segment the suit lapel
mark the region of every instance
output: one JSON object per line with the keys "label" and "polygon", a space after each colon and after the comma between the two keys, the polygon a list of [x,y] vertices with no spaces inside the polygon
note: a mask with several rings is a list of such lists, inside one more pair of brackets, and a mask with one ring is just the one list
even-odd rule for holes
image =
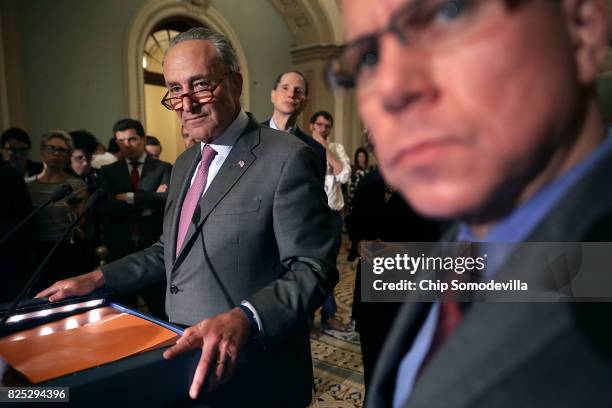
{"label": "suit lapel", "polygon": [[[259,142],[259,125],[251,119],[245,130],[236,142],[228,156],[217,174],[209,186],[204,196],[200,200],[193,221],[190,225],[184,241],[183,248],[176,259],[175,264],[184,257],[184,250],[212,211],[239,179],[248,169],[254,161],[255,157],[251,151]],[[189,184],[181,190],[181,205],[185,195],[189,187]],[[178,228],[178,217],[174,225]],[[194,166],[190,174],[193,174]],[[176,247],[176,238],[174,244]]]}
{"label": "suit lapel", "polygon": [[[569,307],[561,304],[542,303],[474,303],[466,314],[462,323],[426,367],[417,381],[410,397],[405,406],[416,407],[429,407],[436,396],[444,395],[443,401],[453,401],[453,407],[472,406],[476,399],[485,391],[501,381],[505,377],[517,371],[518,367],[532,360],[553,341],[571,322],[571,313],[559,313],[559,308]],[[529,342],[519,341],[520,336],[529,333]]]}
{"label": "suit lapel", "polygon": [[140,178],[139,187],[141,187],[144,179],[155,170],[155,164],[154,160],[150,156],[146,155],[143,165],[143,166]]}
{"label": "suit lapel", "polygon": [[[116,163],[114,167],[114,176],[113,184],[117,184],[116,185],[115,191],[120,192],[133,191],[130,172],[128,168],[129,166],[126,160],[124,159]],[[109,170],[113,169],[109,165]]]}
{"label": "suit lapel", "polygon": [[395,319],[395,322],[388,336],[381,353],[377,361],[371,382],[368,388],[366,406],[379,407],[387,407],[392,406],[396,377],[401,361],[405,355],[410,349],[414,340],[426,318],[427,314],[431,307],[431,303],[407,303],[402,306]]}

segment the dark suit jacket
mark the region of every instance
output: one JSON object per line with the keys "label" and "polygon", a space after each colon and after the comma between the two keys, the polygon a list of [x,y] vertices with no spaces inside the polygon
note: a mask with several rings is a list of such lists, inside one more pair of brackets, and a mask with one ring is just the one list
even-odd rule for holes
{"label": "dark suit jacket", "polygon": [[[362,178],[358,185],[354,196],[352,212],[345,219],[347,232],[353,244],[351,251],[357,254],[355,246],[361,241],[365,240],[372,241],[379,240],[387,242],[421,242],[438,241],[440,237],[438,224],[434,221],[424,218],[416,213],[397,192],[391,195],[388,201],[385,201],[385,183],[378,170],[373,170]],[[369,381],[372,369],[396,315],[402,304],[395,302],[361,302],[361,262],[357,262],[357,266],[353,296],[352,316],[355,321],[355,330],[360,333],[361,344],[364,367],[364,381]]]}
{"label": "dark suit jacket", "polygon": [[[612,407],[612,334],[610,322],[612,307],[606,303],[475,303],[468,310],[461,324],[435,355],[421,374],[405,407],[417,408],[422,407]],[[565,195],[525,241],[544,242],[612,241],[612,157],[608,156]],[[399,364],[414,340],[431,304],[407,304],[401,309],[378,362],[366,402],[366,407],[390,407],[394,392],[395,379]],[[511,256],[498,273],[510,277],[517,262]],[[456,233],[451,231],[446,240],[453,240]]]}
{"label": "dark suit jacket", "polygon": [[[296,125],[296,129],[295,133],[290,133],[297,137],[305,143],[314,150],[318,158],[322,175],[324,176],[326,171],[327,161],[325,148],[313,138],[304,132]],[[263,126],[270,127],[271,118],[261,123]]]}
{"label": "dark suit jacket", "polygon": [[232,309],[245,300],[251,303],[259,314],[263,327],[263,339],[249,341],[241,351],[236,376],[212,394],[203,392],[202,398],[212,406],[265,406],[302,407],[308,405],[311,398],[313,376],[307,322],[307,317],[321,304],[338,280],[335,262],[339,247],[339,226],[328,207],[325,192],[314,168],[317,164],[314,152],[299,140],[261,126],[251,119],[247,127],[235,144],[199,204],[179,255],[175,257],[177,232],[182,202],[190,185],[190,180],[200,159],[200,144],[195,145],[180,156],[174,166],[165,213],[163,234],[159,242],[148,249],[102,268],[106,284],[113,289],[128,289],[140,287],[144,283],[167,279],[166,310],[171,322],[190,325]]}
{"label": "dark suit jacket", "polygon": [[[156,193],[157,188],[162,184],[169,184],[172,167],[169,163],[154,159],[147,155],[143,166],[139,185],[137,190],[133,191],[130,174],[126,160],[123,159],[101,168],[98,175],[98,187],[109,194],[109,199],[101,206],[100,211],[103,227],[103,242],[109,249],[108,262],[120,258],[134,251],[132,236],[131,225],[137,224],[140,230],[140,247],[150,246],[158,240],[162,230],[163,211],[166,200],[167,193]],[[114,198],[118,193],[134,192],[134,204],[129,204]],[[142,215],[146,209],[150,214]]]}
{"label": "dark suit jacket", "polygon": [[38,174],[42,172],[44,167],[42,163],[29,160],[28,159],[26,166],[25,178],[26,177],[30,177]]}
{"label": "dark suit jacket", "polygon": [[[8,163],[0,159],[0,187],[2,191],[2,198],[0,202],[0,238],[10,231],[32,211],[32,203],[22,174]],[[0,303],[15,299],[28,278],[27,273],[29,266],[28,258],[30,229],[24,228],[0,247],[0,267],[3,277],[0,287]]]}

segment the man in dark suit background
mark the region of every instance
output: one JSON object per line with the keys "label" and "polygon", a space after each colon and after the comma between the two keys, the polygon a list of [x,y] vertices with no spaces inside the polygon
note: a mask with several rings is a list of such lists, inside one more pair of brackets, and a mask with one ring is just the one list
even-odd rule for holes
{"label": "man in dark suit background", "polygon": [[[382,174],[421,214],[460,221],[445,240],[496,242],[612,241],[612,137],[607,135],[595,94],[595,79],[607,52],[608,20],[605,0],[460,1],[426,2],[345,0],[342,8],[347,44],[330,65],[330,77],[338,86],[355,87],[360,114],[371,133]],[[439,302],[403,305],[375,369],[366,400],[367,407],[491,407],[612,406],[612,341],[609,304],[583,303],[476,303]],[[525,271],[518,267],[518,254],[509,253],[493,274],[506,278]]]}
{"label": "man in dark suit background", "polygon": [[[142,124],[134,119],[127,118],[117,121],[113,127],[113,135],[122,153],[122,159],[101,168],[98,182],[99,188],[108,193],[109,197],[100,208],[103,228],[103,243],[109,250],[107,261],[113,261],[148,247],[157,241],[162,232],[163,212],[167,196],[166,191],[172,168],[171,164],[150,157],[145,151],[146,137]],[[139,291],[153,315],[165,319],[164,306],[165,284],[155,283],[144,288]],[[130,304],[135,306],[135,297],[122,299]]]}
{"label": "man in dark suit background", "polygon": [[360,344],[364,369],[364,383],[369,384],[375,364],[401,303],[391,302],[361,302],[361,261],[359,249],[361,241],[404,242],[434,242],[440,239],[440,229],[437,222],[422,217],[414,211],[396,191],[385,183],[378,170],[374,170],[362,178],[355,191],[353,211],[345,218],[347,232],[352,245],[350,253],[359,257],[356,267],[355,285],[353,293],[352,316],[355,322],[355,329],[360,335]]}
{"label": "man in dark suit background", "polygon": [[29,160],[29,154],[31,147],[31,141],[29,136],[23,129],[14,127],[8,129],[3,132],[0,138],[0,147],[4,159],[20,172],[24,178],[28,178],[38,174],[44,169],[42,163]]}
{"label": "man in dark suit background", "polygon": [[271,118],[261,124],[265,126],[290,133],[296,136],[314,150],[321,164],[321,171],[324,175],[327,164],[326,152],[322,145],[300,129],[297,123],[298,116],[302,113],[308,102],[308,83],[306,78],[302,72],[298,71],[288,71],[281,74],[277,77],[273,88],[271,92],[271,100],[274,110]]}
{"label": "man in dark suit background", "polygon": [[[236,407],[253,405],[271,407],[304,407],[310,404],[313,380],[307,318],[324,300],[339,280],[335,262],[339,247],[339,228],[328,207],[316,156],[311,148],[299,140],[260,125],[241,109],[242,76],[234,49],[226,38],[207,29],[195,28],[176,36],[164,58],[164,76],[168,90],[162,104],[177,113],[190,137],[198,142],[179,157],[173,168],[164,219],[164,230],[160,240],[149,248],[74,279],[59,282],[37,295],[54,301],[68,296],[86,293],[103,285],[115,289],[129,289],[166,279],[166,310],[171,322],[189,326],[175,346],[165,352],[167,359],[193,348],[201,348],[202,352],[190,391],[191,398],[201,397],[203,406]],[[209,388],[200,392],[206,379]]]}

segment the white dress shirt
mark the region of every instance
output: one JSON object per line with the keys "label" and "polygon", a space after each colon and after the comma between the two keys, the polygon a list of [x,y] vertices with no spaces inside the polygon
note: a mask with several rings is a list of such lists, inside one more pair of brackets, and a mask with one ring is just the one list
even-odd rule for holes
{"label": "white dress shirt", "polygon": [[[142,171],[143,167],[146,157],[146,152],[144,152],[139,158],[135,160],[131,160],[126,158],[126,164],[128,169],[128,173],[132,174],[131,173],[133,167],[131,163],[131,162],[136,161],[138,162],[137,170],[141,179],[142,175]],[[134,204],[134,192],[127,192],[126,195],[126,202],[129,204]]]}
{"label": "white dress shirt", "polygon": [[350,161],[342,144],[332,142],[328,144],[328,150],[342,162],[342,170],[338,175],[334,175],[333,169],[329,162],[327,164],[324,188],[328,198],[328,205],[332,210],[339,211],[344,207],[344,201],[341,188],[341,184],[345,184],[349,182],[351,170]]}
{"label": "white dress shirt", "polygon": [[[217,152],[210,165],[205,187],[202,194],[203,197],[214,178],[215,178],[221,167],[231,151],[233,146],[248,124],[249,119],[245,112],[241,110],[236,118],[225,131],[225,132],[208,145]],[[191,181],[192,185],[198,172],[199,166],[203,164],[200,162],[193,175]],[[200,142],[200,147],[202,152],[207,143]]]}

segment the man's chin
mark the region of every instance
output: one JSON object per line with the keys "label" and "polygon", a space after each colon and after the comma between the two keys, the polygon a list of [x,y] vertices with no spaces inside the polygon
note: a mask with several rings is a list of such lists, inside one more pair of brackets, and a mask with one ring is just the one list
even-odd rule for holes
{"label": "man's chin", "polygon": [[413,181],[409,183],[400,183],[398,190],[404,198],[413,208],[417,212],[423,216],[436,219],[459,219],[464,217],[466,213],[469,213],[478,206],[479,196],[478,192],[471,189],[458,188],[457,186],[446,186],[424,183],[421,185]]}

